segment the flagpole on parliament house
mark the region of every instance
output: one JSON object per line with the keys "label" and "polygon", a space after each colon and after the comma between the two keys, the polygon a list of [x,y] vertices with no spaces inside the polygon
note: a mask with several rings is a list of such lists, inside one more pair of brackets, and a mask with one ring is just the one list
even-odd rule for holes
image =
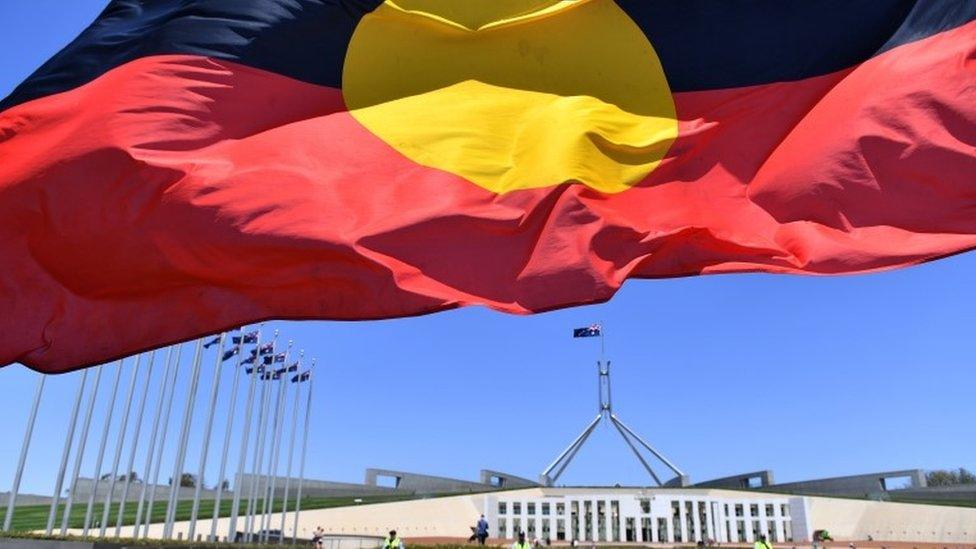
{"label": "flagpole on parliament house", "polygon": [[28,418],[21,450],[12,486],[10,490],[3,526],[3,531],[10,531],[14,509],[21,481],[32,436],[36,418],[46,378],[46,374],[38,374],[38,379],[33,402]]}
{"label": "flagpole on parliament house", "polygon": [[146,405],[149,398],[149,389],[154,367],[155,356],[156,350],[150,350],[147,360],[147,371],[142,389],[142,397],[136,419],[129,456],[125,470],[125,480],[117,514],[114,535],[115,539],[120,537],[124,510],[128,496],[132,478],[134,471],[136,453],[140,439],[141,427],[143,421]]}
{"label": "flagpole on parliament house", "polygon": [[112,396],[108,401],[105,419],[93,476],[92,481],[92,485],[87,504],[85,518],[83,524],[83,536],[88,536],[89,530],[92,526],[91,522],[93,517],[95,500],[98,487],[100,483],[101,468],[108,439],[108,435],[114,413],[115,402],[121,377],[122,368],[124,364],[124,359],[120,359],[117,363],[116,368],[116,372],[113,384]]}
{"label": "flagpole on parliament house", "polygon": [[[248,504],[247,508],[245,541],[250,542],[253,538],[253,532],[257,502],[257,494],[260,487],[260,473],[263,468],[264,454],[264,444],[266,431],[267,409],[269,394],[266,383],[261,383],[261,402],[259,412],[258,423],[255,433],[256,437]],[[272,362],[279,332],[275,330],[271,346]],[[261,366],[264,366],[260,347],[257,355],[261,362]],[[261,382],[266,381],[266,369],[261,376]]]}
{"label": "flagpole on parliament house", "polygon": [[[222,454],[218,474],[218,481],[214,503],[214,509],[208,541],[217,542],[217,528],[223,491],[224,479],[235,414],[240,375],[240,368],[243,358],[247,325],[238,330],[240,339],[237,343],[237,359],[233,374],[233,379],[229,407],[222,448]],[[230,343],[234,344],[233,337]],[[228,541],[232,541],[229,537]]]}
{"label": "flagpole on parliament house", "polygon": [[131,408],[132,401],[141,367],[141,354],[136,356],[135,365],[133,369],[128,390],[122,418],[117,437],[117,443],[112,467],[110,471],[111,477],[103,506],[102,515],[99,531],[99,537],[105,537],[108,525],[111,504],[118,475],[118,467],[120,463],[126,435]]}
{"label": "flagpole on parliament house", "polygon": [[[74,434],[76,427],[81,403],[85,389],[88,375],[88,369],[84,369],[80,378],[75,400],[68,424],[68,429],[63,448],[62,457],[58,474],[55,481],[55,486],[45,531],[47,536],[52,534],[64,478],[66,471]],[[100,373],[101,366],[97,369]]]}
{"label": "flagpole on parliament house", "polygon": [[[280,429],[284,414],[283,410],[285,393],[285,377],[272,366],[273,376],[277,375],[279,384],[278,393],[276,398],[269,458],[268,479],[266,483],[266,496],[262,506],[261,529],[261,542],[266,543],[273,511],[274,495],[277,478],[278,459],[280,452]],[[289,340],[284,356],[282,369],[286,369],[293,341]]]}
{"label": "flagpole on parliament house", "polygon": [[312,398],[312,386],[316,361],[314,357],[309,370],[308,381],[307,399],[305,409],[303,441],[300,460],[299,477],[299,482],[296,495],[296,504],[293,530],[292,541],[292,545],[296,544],[298,526],[301,507],[301,502],[305,473],[306,456]]}
{"label": "flagpole on parliament house", "polygon": [[89,397],[86,414],[86,419],[82,427],[82,432],[79,438],[79,447],[76,453],[75,462],[64,509],[60,529],[60,535],[66,535],[69,525],[69,520],[74,500],[75,492],[79,478],[83,458],[87,443],[88,433],[91,422],[92,413],[96,402],[102,370],[101,364],[96,371],[96,376],[91,395]]}
{"label": "flagpole on parliament house", "polygon": [[196,343],[192,365],[191,378],[185,404],[179,443],[175,460],[167,505],[163,536],[164,539],[171,539],[172,537],[179,491],[182,483],[183,470],[197,390],[198,390],[202,355],[203,338],[199,338]]}
{"label": "flagpole on parliament house", "polygon": [[146,492],[150,485],[153,457],[159,432],[159,423],[166,396],[166,384],[169,377],[173,346],[169,346],[164,361],[164,368],[157,396],[156,410],[154,416],[149,442],[146,452],[146,458],[142,478],[143,482],[141,488],[133,525],[132,538],[138,539],[142,514],[144,509]]}
{"label": "flagpole on parliament house", "polygon": [[[216,356],[213,374],[209,408],[207,417],[204,423],[204,431],[199,462],[198,475],[195,487],[187,538],[188,541],[194,541],[199,510],[199,504],[209,450],[209,446],[216,407],[223,361],[223,352],[226,332],[222,332],[219,337],[218,349]],[[217,479],[219,484],[222,479]]]}
{"label": "flagpole on parliament house", "polygon": [[293,400],[293,409],[290,433],[289,448],[286,467],[285,482],[281,515],[279,545],[281,543],[286,531],[287,510],[290,485],[294,448],[298,423],[297,422],[300,404],[299,399],[299,393],[301,385],[301,373],[302,359],[305,351],[301,351],[298,363],[298,370],[296,370],[296,377],[291,380],[295,385],[295,390]]}
{"label": "flagpole on parliament house", "polygon": [[261,326],[259,325],[256,338],[254,352],[255,359],[251,367],[249,386],[244,410],[245,414],[240,452],[238,456],[238,463],[230,518],[229,522],[227,539],[232,542],[236,539],[238,515],[240,506],[241,493],[243,489],[243,476],[246,465],[247,452],[249,445],[249,438],[253,413],[253,403],[258,373],[258,363],[260,359],[260,338]]}
{"label": "flagpole on parliament house", "polygon": [[[171,354],[167,353],[167,369],[171,363],[173,372],[172,380],[169,384],[169,394],[167,398],[159,435],[159,444],[152,464],[154,468],[149,495],[146,505],[145,522],[143,537],[148,538],[150,525],[152,521],[152,513],[155,502],[156,490],[158,486],[159,476],[162,466],[162,460],[171,413],[175,395],[176,385],[179,375],[179,367],[181,359],[183,343],[171,346],[171,351],[175,346],[175,356],[170,363]],[[163,393],[159,396],[162,400],[166,385],[166,379],[163,378]],[[137,519],[136,527],[138,531],[139,524]],[[135,537],[139,538],[138,533]]]}

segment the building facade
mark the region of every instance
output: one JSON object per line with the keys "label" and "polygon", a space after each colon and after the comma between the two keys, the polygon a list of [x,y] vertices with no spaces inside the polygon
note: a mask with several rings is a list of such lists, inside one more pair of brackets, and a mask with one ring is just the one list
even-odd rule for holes
{"label": "building facade", "polygon": [[775,543],[806,539],[808,532],[804,498],[767,494],[736,493],[733,497],[712,495],[706,490],[682,490],[678,491],[625,489],[611,491],[546,489],[488,496],[487,512],[495,526],[494,532],[500,537],[513,538],[522,530],[528,538],[603,543],[693,543],[700,541],[733,542],[753,542],[762,534]]}

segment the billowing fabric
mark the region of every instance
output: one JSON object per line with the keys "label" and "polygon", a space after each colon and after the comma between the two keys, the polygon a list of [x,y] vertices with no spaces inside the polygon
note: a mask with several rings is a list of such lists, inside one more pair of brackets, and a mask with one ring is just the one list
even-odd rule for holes
{"label": "billowing fabric", "polygon": [[913,264],[976,248],[976,1],[828,0],[817,2],[673,0],[200,0],[162,1],[114,0],[91,26],[0,103],[0,364],[19,361],[44,372],[64,371],[267,318],[373,319],[422,314],[475,303],[515,314],[608,300],[625,279],[737,272],[832,274],[866,272]]}

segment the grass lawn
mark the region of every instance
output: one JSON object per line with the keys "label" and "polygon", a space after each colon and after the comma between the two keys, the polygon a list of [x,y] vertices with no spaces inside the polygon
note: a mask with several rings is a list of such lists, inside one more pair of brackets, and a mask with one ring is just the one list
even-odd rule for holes
{"label": "grass lawn", "polygon": [[[17,506],[14,513],[11,529],[16,531],[43,530],[46,526],[50,505],[32,505],[28,506]],[[359,504],[351,497],[321,498],[303,498],[302,510],[316,509],[415,499],[410,496],[384,496],[361,496]],[[70,528],[82,528],[86,511],[87,501],[73,503],[68,524]],[[192,500],[184,500],[177,503],[176,520],[189,520],[192,508]],[[197,519],[210,519],[214,514],[214,500],[201,500]],[[155,501],[152,511],[152,522],[164,522],[167,501]],[[130,525],[134,523],[138,502],[126,502],[123,518],[123,525]],[[100,524],[103,510],[103,503],[97,503],[93,506],[92,523]],[[228,498],[221,501],[220,516],[225,517],[231,514],[232,500]],[[114,528],[118,511],[118,503],[112,503],[109,512],[109,529]],[[60,528],[64,507],[63,502],[58,509],[55,525],[55,533]],[[277,499],[274,503],[274,511],[281,512],[281,501]],[[243,515],[246,508],[246,501],[242,501],[239,515]],[[289,509],[294,509],[294,500],[289,500]],[[262,500],[258,500],[257,509],[261,509]],[[5,507],[0,507],[0,516],[5,512]]]}

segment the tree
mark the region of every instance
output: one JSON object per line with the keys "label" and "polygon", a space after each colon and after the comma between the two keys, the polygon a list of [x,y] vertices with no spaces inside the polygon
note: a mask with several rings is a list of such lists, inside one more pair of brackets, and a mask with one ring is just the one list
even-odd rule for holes
{"label": "tree", "polygon": [[973,473],[964,468],[960,468],[958,472],[958,478],[960,484],[976,484],[976,474]]}
{"label": "tree", "polygon": [[230,487],[228,479],[224,479],[221,483],[220,488],[221,486],[221,490],[225,491],[229,490]]}
{"label": "tree", "polygon": [[195,487],[197,481],[196,476],[188,473],[183,473],[180,478],[180,487]]}
{"label": "tree", "polygon": [[964,468],[960,468],[957,470],[934,470],[927,473],[926,478],[927,485],[935,487],[944,486],[953,486],[963,484],[976,484],[976,475]]}

